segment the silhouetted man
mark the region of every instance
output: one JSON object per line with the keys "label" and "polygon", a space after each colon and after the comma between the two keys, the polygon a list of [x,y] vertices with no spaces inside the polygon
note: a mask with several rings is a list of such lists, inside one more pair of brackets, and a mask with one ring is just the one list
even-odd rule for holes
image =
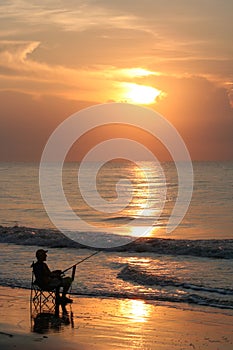
{"label": "silhouetted man", "polygon": [[[42,249],[38,249],[36,253],[37,262],[33,264],[33,271],[36,279],[35,282],[39,287],[45,290],[49,290],[56,289],[56,295],[59,300],[56,300],[62,304],[72,303],[72,299],[66,297],[66,294],[68,291],[72,282],[71,277],[61,277],[62,271],[60,270],[50,271],[49,267],[45,262],[47,258],[47,251]],[[61,287],[63,288],[62,293],[62,297],[60,297],[59,292]]]}

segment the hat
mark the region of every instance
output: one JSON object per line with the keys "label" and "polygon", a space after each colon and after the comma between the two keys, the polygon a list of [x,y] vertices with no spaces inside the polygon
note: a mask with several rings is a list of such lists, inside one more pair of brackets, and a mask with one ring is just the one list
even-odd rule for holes
{"label": "hat", "polygon": [[40,249],[36,251],[36,257],[39,258],[48,252],[48,250],[46,250]]}

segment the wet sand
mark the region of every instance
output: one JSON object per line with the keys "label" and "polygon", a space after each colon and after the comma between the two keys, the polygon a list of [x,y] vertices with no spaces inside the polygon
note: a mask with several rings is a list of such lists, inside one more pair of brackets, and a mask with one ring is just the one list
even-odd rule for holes
{"label": "wet sand", "polygon": [[132,300],[108,298],[73,297],[74,303],[67,307],[68,315],[57,320],[49,323],[49,327],[43,320],[33,333],[34,321],[31,325],[29,299],[30,291],[14,288],[0,287],[0,349],[4,350],[13,349],[35,350],[40,349],[92,350],[96,349],[105,350],[125,349],[158,350],[179,349],[185,350],[192,349],[231,350],[233,346],[233,314],[220,314],[213,308],[204,307],[201,311],[197,308],[187,309],[185,305],[183,309],[177,309],[173,307],[156,305],[139,300]]}

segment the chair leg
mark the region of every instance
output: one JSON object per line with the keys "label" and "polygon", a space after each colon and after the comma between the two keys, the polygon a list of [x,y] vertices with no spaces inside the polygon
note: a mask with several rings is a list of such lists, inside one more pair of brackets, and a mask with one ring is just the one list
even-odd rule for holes
{"label": "chair leg", "polygon": [[[49,312],[47,313],[52,313],[57,312],[56,307],[57,304],[59,306],[58,299],[59,301],[58,297],[59,293],[55,290],[51,291],[44,291],[36,287],[32,286],[31,291],[30,301],[30,305],[31,317],[33,317],[39,314],[40,313]],[[59,308],[58,309],[58,314],[59,312]]]}

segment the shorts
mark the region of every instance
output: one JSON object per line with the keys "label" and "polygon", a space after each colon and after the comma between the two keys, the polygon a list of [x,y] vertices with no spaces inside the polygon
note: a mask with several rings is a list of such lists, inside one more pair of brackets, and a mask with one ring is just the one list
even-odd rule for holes
{"label": "shorts", "polygon": [[71,277],[58,278],[54,277],[56,278],[53,278],[49,281],[48,286],[50,288],[65,287],[69,288],[68,287],[71,285],[72,281]]}

